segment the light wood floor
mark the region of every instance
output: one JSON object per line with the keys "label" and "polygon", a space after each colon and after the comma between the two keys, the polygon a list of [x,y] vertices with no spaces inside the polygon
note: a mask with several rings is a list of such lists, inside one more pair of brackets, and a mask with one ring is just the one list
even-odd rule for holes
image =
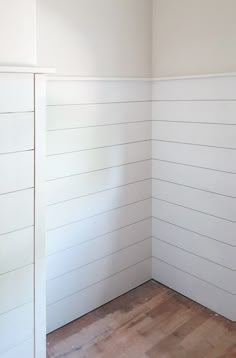
{"label": "light wood floor", "polygon": [[47,346],[48,358],[80,358],[84,357],[91,358],[173,358],[231,358],[236,357],[236,325],[224,318],[159,284],[153,281],[145,284],[62,328],[48,335]]}

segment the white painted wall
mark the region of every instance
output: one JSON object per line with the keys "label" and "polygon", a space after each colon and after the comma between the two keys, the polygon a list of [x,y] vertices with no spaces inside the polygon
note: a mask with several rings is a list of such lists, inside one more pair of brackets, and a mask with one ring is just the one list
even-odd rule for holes
{"label": "white painted wall", "polygon": [[236,206],[235,198],[236,192],[235,178],[236,166],[235,137],[236,139],[235,116],[236,111],[235,100],[236,76],[211,76],[185,79],[159,80],[153,82],[152,123],[152,136],[153,140],[152,151],[153,164],[152,169],[152,212],[153,220],[152,225],[153,244],[152,248],[153,264],[153,278],[190,298],[231,319],[236,320],[235,306],[236,302],[236,268],[235,264]]}
{"label": "white painted wall", "polygon": [[47,180],[47,323],[47,331],[50,332],[137,286],[151,278],[151,123],[151,81],[136,80],[132,81],[120,80],[83,80],[59,77],[48,81],[47,136]]}
{"label": "white painted wall", "polygon": [[151,72],[151,32],[152,0],[49,0],[37,0],[37,33],[38,59],[39,65],[56,67],[58,74],[89,76],[149,76]]}
{"label": "white painted wall", "polygon": [[0,65],[7,65],[28,66],[36,64],[36,0],[9,0],[5,1],[1,0],[0,5]]}
{"label": "white painted wall", "polygon": [[231,72],[236,71],[236,48],[235,44],[236,30],[236,23],[235,19],[236,7],[236,0],[180,0],[176,1],[170,0],[153,0],[153,77],[164,76],[187,75],[226,72]]}

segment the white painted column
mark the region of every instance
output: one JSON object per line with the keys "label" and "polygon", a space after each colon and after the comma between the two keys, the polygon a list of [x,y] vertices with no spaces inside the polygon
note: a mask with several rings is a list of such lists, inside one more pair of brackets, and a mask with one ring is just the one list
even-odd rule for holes
{"label": "white painted column", "polygon": [[45,127],[46,123],[46,81],[43,72],[48,70],[33,68],[0,67],[0,204],[0,286],[1,290],[0,301],[0,358],[46,358],[46,318],[45,262],[44,189],[44,168],[46,161],[45,151],[46,133]]}

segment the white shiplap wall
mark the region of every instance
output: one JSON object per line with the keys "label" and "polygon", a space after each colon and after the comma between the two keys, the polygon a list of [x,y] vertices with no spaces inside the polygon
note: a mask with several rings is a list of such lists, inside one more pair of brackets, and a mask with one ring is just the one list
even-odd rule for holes
{"label": "white shiplap wall", "polygon": [[236,267],[235,263],[236,251],[236,183],[235,179],[236,163],[236,76],[231,76],[160,80],[153,81],[152,140],[152,156],[153,160],[152,169],[153,173],[152,192],[153,199],[152,204],[152,229],[153,241],[152,254],[153,278],[200,303],[231,319],[236,321]]}
{"label": "white shiplap wall", "polygon": [[23,74],[1,73],[0,78],[0,195],[0,357],[19,357],[32,358],[34,349],[34,226],[34,108],[33,88],[34,78],[33,74]]}
{"label": "white shiplap wall", "polygon": [[47,225],[47,328],[49,332],[73,320],[144,282],[151,278],[151,115],[151,85],[149,80],[84,80],[76,78],[52,78],[48,82],[48,138]]}
{"label": "white shiplap wall", "polygon": [[[151,82],[147,80],[85,80],[78,78],[50,77],[48,85],[47,232],[47,328],[49,332],[69,322],[151,278],[155,279],[235,321],[236,289],[235,282],[235,240],[236,186],[234,178],[236,171],[236,133],[234,89],[236,85],[236,76],[216,77],[160,80]],[[152,254],[152,275],[150,270]],[[152,150],[150,141],[152,131]]]}
{"label": "white shiplap wall", "polygon": [[44,191],[45,173],[44,166],[45,162],[46,86],[46,78],[43,74],[44,69],[30,68],[0,67],[0,205],[0,358],[42,358],[46,356],[46,311],[45,298],[46,292],[45,271],[45,231],[44,218],[45,212]]}

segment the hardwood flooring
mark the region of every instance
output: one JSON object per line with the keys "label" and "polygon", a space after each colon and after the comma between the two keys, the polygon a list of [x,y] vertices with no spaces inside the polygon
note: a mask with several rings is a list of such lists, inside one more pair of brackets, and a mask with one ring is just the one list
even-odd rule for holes
{"label": "hardwood flooring", "polygon": [[236,358],[236,324],[231,322],[224,318],[154,281],[151,281],[143,285],[105,305],[77,320],[48,335],[47,340],[47,358],[156,358]]}

